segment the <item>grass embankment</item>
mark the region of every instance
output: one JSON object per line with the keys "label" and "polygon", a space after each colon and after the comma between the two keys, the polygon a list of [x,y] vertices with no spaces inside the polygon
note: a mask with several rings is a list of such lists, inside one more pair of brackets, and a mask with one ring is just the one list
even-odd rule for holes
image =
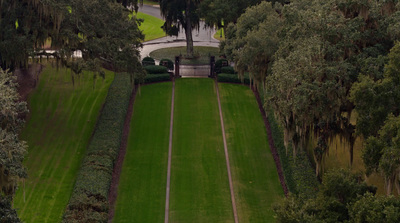
{"label": "grass embankment", "polygon": [[276,168],[269,146],[266,132],[262,117],[252,91],[246,86],[220,83],[219,86],[226,133],[235,195],[239,220],[239,222],[274,222],[272,204],[282,199],[284,195],[283,190],[280,184]]}
{"label": "grass embankment", "polygon": [[233,222],[233,217],[226,166],[218,106],[214,82],[210,79],[177,79],[176,86],[172,159],[170,214],[169,222]]}
{"label": "grass embankment", "polygon": [[25,190],[22,182],[14,200],[14,205],[21,219],[26,222],[60,222],[63,213],[70,197],[76,176],[80,166],[81,160],[84,154],[98,117],[100,109],[104,101],[113,78],[113,73],[107,72],[105,80],[98,79],[93,89],[93,74],[84,72],[75,82],[75,88],[72,84],[70,72],[64,69],[57,70],[48,65],[41,74],[38,86],[29,98],[30,117],[22,133],[21,138],[29,143],[29,152],[24,163],[28,170],[28,178],[25,183]]}
{"label": "grass embankment", "polygon": [[159,38],[164,37],[166,33],[162,30],[161,26],[165,25],[164,24],[164,21],[160,19],[141,12],[137,12],[137,18],[145,20],[144,21],[139,27],[139,28],[145,35],[145,41],[153,40]]}
{"label": "grass embankment", "polygon": [[187,47],[184,46],[180,47],[173,47],[156,50],[150,53],[150,57],[151,57],[157,60],[165,59],[169,59],[173,61],[175,60],[175,56],[181,56],[181,64],[209,64],[210,56],[214,56],[218,57],[219,55],[219,48],[213,47],[198,46],[194,46],[194,50],[195,58],[191,59],[186,59],[184,58],[186,53],[186,48]]}
{"label": "grass embankment", "polygon": [[118,189],[118,194],[114,222],[163,222],[164,218],[167,161],[169,137],[169,131],[171,104],[172,82],[141,86],[141,93],[136,95],[133,117],[131,123],[127,152],[124,161]]}

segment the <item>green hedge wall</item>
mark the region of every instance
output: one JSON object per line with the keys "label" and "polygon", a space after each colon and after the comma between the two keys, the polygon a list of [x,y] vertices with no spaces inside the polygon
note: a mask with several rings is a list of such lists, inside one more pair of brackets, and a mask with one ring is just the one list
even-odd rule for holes
{"label": "green hedge wall", "polygon": [[127,74],[117,74],[110,88],[91,140],[79,171],[73,191],[63,217],[63,222],[107,222],[109,205],[108,198],[109,189],[111,184],[114,163],[117,158],[120,146],[125,118],[127,112],[132,89],[130,82],[130,76]]}
{"label": "green hedge wall", "polygon": [[158,65],[148,65],[150,66],[145,66],[144,69],[146,70],[147,74],[163,74],[168,73],[168,71],[167,67]]}
{"label": "green hedge wall", "polygon": [[248,85],[250,84],[250,80],[248,76],[249,75],[245,75],[243,79],[243,81],[239,78],[237,74],[232,74],[220,73],[219,75],[218,73],[217,80],[219,82],[236,83],[243,83]]}
{"label": "green hedge wall", "polygon": [[[319,182],[316,177],[314,169],[313,169],[306,153],[300,150],[294,158],[291,146],[290,145],[286,153],[286,148],[284,144],[284,135],[282,127],[278,124],[273,111],[271,107],[265,108],[265,109],[270,126],[275,146],[279,155],[285,179],[286,184],[290,192],[296,194],[300,194],[304,197],[309,198],[315,197],[318,190]],[[260,92],[260,96],[265,99],[266,96]]]}

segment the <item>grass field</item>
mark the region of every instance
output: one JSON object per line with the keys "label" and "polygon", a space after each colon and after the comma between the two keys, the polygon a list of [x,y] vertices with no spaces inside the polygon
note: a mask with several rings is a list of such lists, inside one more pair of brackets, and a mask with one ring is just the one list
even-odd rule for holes
{"label": "grass field", "polygon": [[172,82],[141,86],[141,93],[136,96],[127,150],[120,179],[114,222],[163,222],[164,218],[165,197],[166,183],[166,173],[168,149],[172,86]]}
{"label": "grass field", "polygon": [[230,162],[237,206],[239,222],[274,222],[272,204],[282,199],[284,196],[283,190],[280,184],[275,164],[268,144],[266,132],[262,117],[252,91],[246,86],[221,83],[219,85],[222,109],[223,113],[228,147],[230,158]]}
{"label": "grass field", "polygon": [[233,222],[233,217],[226,166],[218,106],[214,82],[210,79],[179,79],[176,83],[173,140],[171,179],[170,222]]}
{"label": "grass field", "polygon": [[71,80],[70,72],[63,69],[57,70],[47,65],[40,77],[40,82],[29,99],[30,117],[21,136],[23,140],[27,141],[29,146],[28,153],[24,163],[28,170],[28,178],[25,184],[21,183],[14,200],[14,206],[17,210],[19,217],[25,222],[60,222],[63,213],[72,191],[76,175],[90,137],[93,130],[101,107],[114,76],[113,73],[107,72],[105,80],[97,79],[94,87],[93,75],[89,73],[82,74],[73,87]]}
{"label": "grass field", "polygon": [[165,36],[165,34],[161,27],[164,23],[164,21],[158,18],[139,12],[137,14],[137,18],[145,20],[144,21],[139,27],[140,31],[141,29],[145,35],[145,41],[147,41],[163,37]]}

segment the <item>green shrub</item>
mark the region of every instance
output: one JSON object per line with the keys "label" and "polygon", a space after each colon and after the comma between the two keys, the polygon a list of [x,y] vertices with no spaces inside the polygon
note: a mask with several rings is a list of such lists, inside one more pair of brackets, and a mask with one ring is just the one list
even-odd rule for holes
{"label": "green shrub", "polygon": [[[269,107],[265,109],[270,126],[272,134],[273,141],[279,155],[280,160],[286,184],[290,192],[296,194],[302,194],[302,196],[309,198],[315,197],[318,189],[319,183],[315,175],[314,169],[313,169],[306,153],[300,150],[294,158],[290,144],[287,151],[284,142],[284,136],[283,129],[279,125],[276,119],[272,108]],[[260,94],[261,98],[266,98],[269,96]]]}
{"label": "green shrub", "polygon": [[144,66],[155,65],[155,60],[153,58],[149,57],[145,57],[144,59],[143,57],[142,64]]}
{"label": "green shrub", "polygon": [[223,59],[219,59],[215,62],[215,66],[214,69],[215,67],[215,72],[218,74],[222,72],[222,70],[221,70],[223,66],[224,63],[229,64],[228,61],[229,60]]}
{"label": "green shrub", "polygon": [[162,66],[163,66],[164,62],[168,63],[167,64],[166,66],[168,70],[173,70],[174,68],[174,64],[172,60],[168,59],[161,59],[159,65]]}
{"label": "green shrub", "polygon": [[250,80],[248,76],[249,75],[245,75],[242,81],[237,74],[232,74],[220,73],[219,75],[218,73],[217,80],[219,82],[236,83],[242,83],[248,85],[250,84]]}
{"label": "green shrub", "polygon": [[168,71],[167,67],[156,65],[150,65],[143,68],[146,70],[147,74],[161,74],[168,73]]}
{"label": "green shrub", "polygon": [[145,77],[144,82],[145,83],[151,83],[158,82],[169,81],[171,80],[170,75],[169,73],[163,73],[165,74],[160,74],[154,75],[150,74]]}
{"label": "green shrub", "polygon": [[229,66],[224,66],[226,67],[221,67],[221,73],[230,74],[234,74],[236,73],[233,67]]}
{"label": "green shrub", "polygon": [[65,212],[63,218],[63,222],[107,222],[108,218],[108,210],[109,204],[108,199],[108,195],[112,179],[112,175],[114,164],[119,152],[125,118],[128,109],[130,97],[132,92],[132,87],[130,83],[130,76],[127,74],[117,74],[110,88],[103,108],[95,128],[93,136],[88,146],[86,154],[82,162],[81,168],[78,173],[75,185]]}

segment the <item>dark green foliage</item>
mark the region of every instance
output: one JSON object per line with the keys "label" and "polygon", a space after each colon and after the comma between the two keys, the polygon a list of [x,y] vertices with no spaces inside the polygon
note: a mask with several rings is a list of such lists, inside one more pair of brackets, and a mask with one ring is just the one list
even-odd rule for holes
{"label": "dark green foliage", "polygon": [[[325,174],[323,182],[320,187],[317,197],[309,199],[301,196],[290,196],[282,203],[274,208],[277,216],[277,222],[324,222],[330,223],[345,222],[352,220],[349,214],[349,208],[362,196],[376,192],[376,188],[367,185],[359,174],[353,174],[347,170],[340,169],[338,170],[333,170]],[[364,221],[356,221],[360,223]]]}
{"label": "dark green foliage", "polygon": [[173,70],[174,68],[174,64],[172,60],[168,59],[161,59],[159,65],[161,66],[165,66],[162,64],[166,63],[166,68],[167,66],[168,70]]}
{"label": "dark green foliage", "polygon": [[217,77],[218,82],[236,83],[242,83],[248,85],[250,84],[250,80],[248,76],[249,75],[245,75],[245,78],[244,76],[243,80],[239,78],[237,74],[233,74],[220,73]]}
{"label": "dark green foliage", "polygon": [[147,65],[149,66],[145,66],[144,69],[146,70],[147,74],[159,74],[168,73],[168,71],[167,67],[162,66],[158,65]]}
{"label": "dark green foliage", "polygon": [[222,68],[224,63],[228,65],[229,63],[227,59],[218,59],[217,61],[216,59],[215,66],[215,71],[217,74],[221,73],[221,68]]}
{"label": "dark green foliage", "polygon": [[11,198],[9,197],[4,197],[4,196],[0,194],[0,221],[1,223],[5,222],[4,223],[8,222],[17,223],[21,222],[17,215],[16,210],[12,209],[11,202]]}
{"label": "dark green foliage", "polygon": [[230,74],[234,74],[236,73],[233,67],[229,66],[224,66],[226,67],[221,67],[221,73]]}
{"label": "dark green foliage", "polygon": [[142,64],[144,66],[155,65],[155,60],[151,57],[145,57],[144,59],[143,57]]}
{"label": "dark green foliage", "polygon": [[318,190],[319,183],[315,175],[312,167],[306,153],[302,152],[298,153],[294,159],[292,152],[287,152],[286,148],[284,144],[284,136],[282,127],[280,127],[270,106],[265,108],[270,126],[275,146],[279,155],[280,160],[284,174],[286,184],[290,192],[294,194],[300,194],[305,197],[310,198],[315,197]]}
{"label": "dark green foliage", "polygon": [[160,74],[154,75],[150,74],[145,77],[144,82],[145,83],[153,83],[158,82],[169,81],[171,80],[170,75],[169,73],[163,73],[165,74]]}
{"label": "dark green foliage", "polygon": [[78,174],[76,182],[68,205],[63,218],[63,222],[107,222],[108,216],[108,194],[111,182],[114,163],[118,155],[122,134],[125,117],[127,112],[132,89],[130,82],[130,78],[128,74],[116,74],[114,81],[111,86],[91,141],[88,147],[86,156],[83,160],[81,168]]}

